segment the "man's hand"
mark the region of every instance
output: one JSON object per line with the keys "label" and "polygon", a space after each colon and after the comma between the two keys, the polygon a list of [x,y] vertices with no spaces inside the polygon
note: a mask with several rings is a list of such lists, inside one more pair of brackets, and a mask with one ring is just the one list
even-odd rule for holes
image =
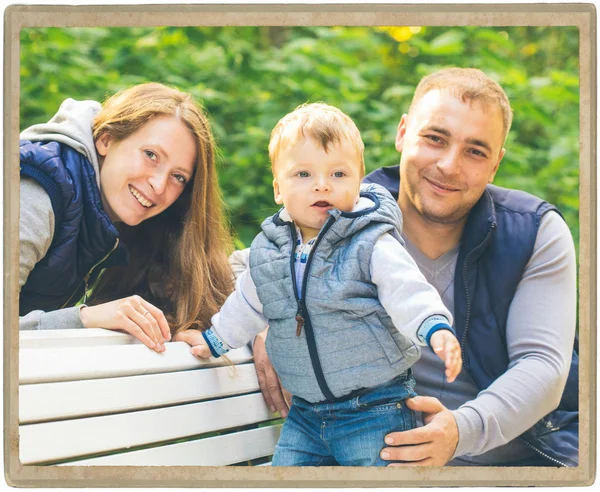
{"label": "man's hand", "polygon": [[281,385],[278,377],[270,361],[266,352],[265,344],[268,328],[256,336],[253,348],[254,363],[261,391],[265,400],[271,411],[277,411],[283,418],[287,417],[289,406],[289,402],[291,402],[291,394],[284,389]]}
{"label": "man's hand", "polygon": [[446,369],[445,374],[448,382],[453,382],[459,374],[462,368],[461,348],[459,342],[451,331],[444,329],[436,331],[431,337],[430,343],[433,350],[438,357],[445,362]]}
{"label": "man's hand", "polygon": [[385,460],[403,461],[405,463],[391,463],[387,466],[442,466],[450,461],[456,449],[458,442],[458,428],[452,412],[445,408],[437,398],[418,396],[406,400],[408,407],[414,411],[423,412],[423,421],[425,425],[408,431],[390,433],[386,437],[384,442],[395,447],[385,447],[380,454],[381,458]]}

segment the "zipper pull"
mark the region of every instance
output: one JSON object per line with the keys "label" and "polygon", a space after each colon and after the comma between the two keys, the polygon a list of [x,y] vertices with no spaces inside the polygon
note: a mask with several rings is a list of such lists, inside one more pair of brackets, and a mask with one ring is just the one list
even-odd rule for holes
{"label": "zipper pull", "polygon": [[300,314],[296,314],[295,318],[297,322],[296,335],[298,338],[301,334],[302,328],[304,324],[304,320],[302,316]]}
{"label": "zipper pull", "polygon": [[90,276],[90,273],[88,272],[84,279],[84,287],[83,304],[87,304],[88,284]]}
{"label": "zipper pull", "polygon": [[302,301],[300,299],[298,302],[298,311],[295,317],[296,322],[297,320],[296,335],[297,337],[301,335],[303,324],[304,326],[304,319],[302,315],[303,313]]}

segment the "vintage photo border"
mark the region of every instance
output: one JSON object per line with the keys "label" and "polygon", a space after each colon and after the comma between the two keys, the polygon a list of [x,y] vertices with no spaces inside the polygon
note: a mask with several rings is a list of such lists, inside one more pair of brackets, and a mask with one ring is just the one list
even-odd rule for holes
{"label": "vintage photo border", "polygon": [[[557,4],[367,5],[363,4],[301,5],[187,5],[40,6],[9,6],[5,12],[4,131],[4,424],[5,475],[8,485],[26,487],[102,487],[119,486],[144,487],[320,487],[474,486],[495,485],[529,486],[588,485],[594,482],[596,457],[596,265],[596,12],[593,4]],[[19,459],[18,408],[18,280],[19,246],[18,241],[19,209],[18,170],[20,30],[29,27],[101,27],[166,26],[210,25],[272,25],[291,26],[314,25],[380,25],[577,26],[580,33],[580,199],[579,318],[580,354],[580,465],[573,468],[494,467],[396,468],[309,468],[229,467],[223,474],[223,467],[146,467],[22,466]]]}

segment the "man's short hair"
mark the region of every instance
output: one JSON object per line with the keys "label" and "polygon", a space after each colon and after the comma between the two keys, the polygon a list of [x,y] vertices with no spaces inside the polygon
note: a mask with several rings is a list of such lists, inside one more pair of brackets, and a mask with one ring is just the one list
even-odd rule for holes
{"label": "man's short hair", "polygon": [[432,90],[442,90],[450,92],[464,102],[478,100],[485,104],[495,104],[501,109],[503,120],[504,137],[503,142],[505,141],[511,126],[513,114],[507,95],[500,85],[478,69],[453,67],[437,71],[423,78],[419,83],[416,89],[408,113],[426,93]]}
{"label": "man's short hair", "polygon": [[272,132],[269,144],[269,155],[273,171],[282,148],[295,144],[301,138],[310,138],[314,140],[327,152],[330,145],[339,145],[344,141],[349,141],[355,148],[360,165],[362,174],[364,175],[364,145],[359,131],[352,119],[338,108],[321,102],[302,104],[279,120]]}

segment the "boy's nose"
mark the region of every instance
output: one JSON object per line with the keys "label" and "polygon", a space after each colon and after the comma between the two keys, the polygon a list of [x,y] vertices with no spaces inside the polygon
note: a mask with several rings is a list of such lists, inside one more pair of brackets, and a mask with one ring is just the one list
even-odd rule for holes
{"label": "boy's nose", "polygon": [[314,183],[313,187],[315,191],[328,191],[330,190],[330,186],[329,181],[325,178],[317,178]]}

